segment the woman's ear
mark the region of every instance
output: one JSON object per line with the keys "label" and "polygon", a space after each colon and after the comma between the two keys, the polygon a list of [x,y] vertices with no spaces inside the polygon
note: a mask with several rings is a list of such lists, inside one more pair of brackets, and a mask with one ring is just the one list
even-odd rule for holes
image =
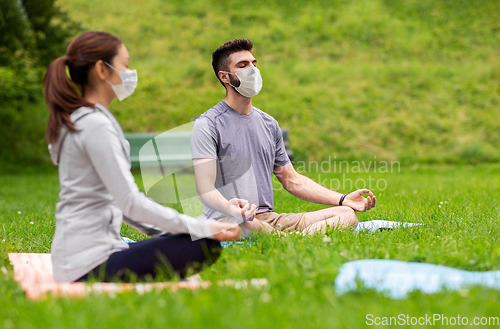
{"label": "woman's ear", "polygon": [[108,79],[108,75],[107,68],[105,64],[102,60],[98,60],[95,65],[94,67],[94,71],[95,75],[98,80],[106,80]]}

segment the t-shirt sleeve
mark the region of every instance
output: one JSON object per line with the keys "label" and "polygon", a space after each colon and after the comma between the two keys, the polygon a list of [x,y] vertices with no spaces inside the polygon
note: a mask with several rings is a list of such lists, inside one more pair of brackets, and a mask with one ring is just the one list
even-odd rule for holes
{"label": "t-shirt sleeve", "polygon": [[217,159],[217,148],[216,144],[215,131],[212,126],[211,122],[205,118],[198,118],[195,122],[192,132],[191,137],[191,145],[192,159]]}
{"label": "t-shirt sleeve", "polygon": [[275,135],[276,143],[275,160],[274,167],[280,167],[289,163],[290,161],[284,144],[282,132],[277,122],[276,123]]}

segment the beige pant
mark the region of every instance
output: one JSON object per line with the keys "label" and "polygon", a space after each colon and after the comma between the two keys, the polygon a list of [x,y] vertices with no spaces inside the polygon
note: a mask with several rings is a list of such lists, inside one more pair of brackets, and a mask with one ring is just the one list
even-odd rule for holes
{"label": "beige pant", "polygon": [[279,214],[275,212],[263,212],[255,215],[255,220],[268,224],[276,230],[283,231],[283,230],[290,231],[296,231],[304,229],[306,226],[305,217],[307,213],[306,212],[298,213],[285,213]]}
{"label": "beige pant", "polygon": [[[352,226],[356,226],[358,222],[356,214],[351,208],[343,206],[331,207],[315,211],[298,213],[285,213],[279,214],[275,212],[267,212],[256,214],[253,221],[246,221],[241,224],[242,229],[246,234],[250,231],[263,231],[267,232],[276,231],[298,231],[311,233],[320,232],[324,232],[327,226],[334,227],[342,230]],[[232,217],[226,217],[219,220],[225,222],[236,222],[236,219]]]}

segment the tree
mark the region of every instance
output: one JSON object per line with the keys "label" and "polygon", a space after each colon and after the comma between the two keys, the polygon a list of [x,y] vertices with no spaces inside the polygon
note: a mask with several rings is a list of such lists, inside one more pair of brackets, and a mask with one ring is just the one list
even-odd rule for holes
{"label": "tree", "polygon": [[43,75],[48,64],[54,59],[64,54],[70,38],[78,33],[82,29],[79,25],[71,21],[66,14],[57,7],[54,0],[0,0],[0,162],[21,162],[33,161],[40,162],[45,157],[45,148],[41,142],[43,138],[46,120],[46,110],[42,96],[42,83]]}

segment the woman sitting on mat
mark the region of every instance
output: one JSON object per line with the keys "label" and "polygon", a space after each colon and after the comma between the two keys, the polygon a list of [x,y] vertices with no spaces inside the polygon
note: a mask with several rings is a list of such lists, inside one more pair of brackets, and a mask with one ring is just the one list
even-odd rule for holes
{"label": "woman sitting on mat", "polygon": [[[49,66],[44,79],[44,96],[50,112],[46,135],[53,162],[59,166],[60,200],[56,206],[56,229],[51,249],[54,277],[57,282],[85,281],[92,277],[105,281],[153,278],[160,273],[173,273],[183,278],[188,271],[198,270],[215,262],[221,251],[220,241],[237,239],[241,233],[238,226],[206,220],[198,220],[153,202],[140,192],[130,171],[129,145],[118,122],[108,109],[113,99],[122,100],[133,93],[137,83],[137,72],[129,69],[129,55],[127,49],[117,37],[104,32],[91,32],[78,36],[69,45],[65,56],[56,59]],[[120,229],[124,219],[145,227],[155,227],[174,234],[138,242],[129,245],[121,240]],[[243,216],[248,210],[248,206],[241,209]]]}

